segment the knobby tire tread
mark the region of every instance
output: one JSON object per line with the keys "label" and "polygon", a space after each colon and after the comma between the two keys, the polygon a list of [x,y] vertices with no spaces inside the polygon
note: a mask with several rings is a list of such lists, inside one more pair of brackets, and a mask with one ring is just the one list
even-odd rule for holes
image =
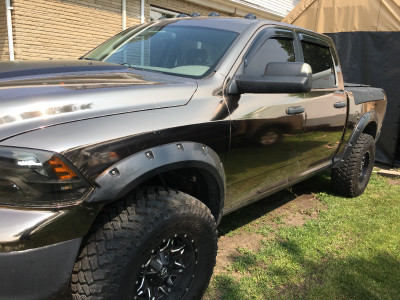
{"label": "knobby tire tread", "polygon": [[[349,197],[354,197],[358,196],[363,193],[365,187],[360,189],[358,185],[358,175],[360,163],[365,151],[372,150],[371,164],[375,163],[374,162],[375,150],[374,148],[375,146],[373,137],[370,135],[362,133],[357,142],[354,146],[350,154],[339,168],[333,168],[332,171],[331,182],[332,180],[332,188],[338,193],[344,196]],[[367,182],[369,180],[370,174],[368,174],[366,178]]]}
{"label": "knobby tire tread", "polygon": [[[150,187],[128,195],[122,199],[108,206],[106,210],[101,212],[90,232],[86,241],[74,266],[71,282],[72,298],[76,300],[87,299],[114,299],[118,293],[119,286],[118,282],[119,278],[116,274],[121,274],[121,269],[128,264],[128,256],[132,247],[140,248],[141,242],[141,236],[151,232],[155,224],[169,218],[171,210],[178,208],[184,213],[198,214],[213,226],[213,237],[215,245],[217,244],[217,231],[214,218],[207,206],[195,198],[179,191],[160,187]],[[215,266],[215,256],[214,258],[212,268]]]}

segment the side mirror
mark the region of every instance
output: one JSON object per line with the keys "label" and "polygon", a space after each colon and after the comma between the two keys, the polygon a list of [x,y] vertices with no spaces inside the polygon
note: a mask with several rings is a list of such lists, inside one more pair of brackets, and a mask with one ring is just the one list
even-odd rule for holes
{"label": "side mirror", "polygon": [[254,75],[240,75],[235,77],[228,89],[228,94],[259,93],[305,93],[311,91],[312,81],[312,72],[311,67],[309,64],[297,62],[273,62],[268,64],[265,69],[265,75],[256,76]]}

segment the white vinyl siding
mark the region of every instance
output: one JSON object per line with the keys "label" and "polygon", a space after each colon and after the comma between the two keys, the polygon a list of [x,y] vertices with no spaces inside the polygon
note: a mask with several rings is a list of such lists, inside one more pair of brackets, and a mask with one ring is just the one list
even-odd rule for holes
{"label": "white vinyl siding", "polygon": [[246,6],[254,8],[258,10],[267,12],[278,16],[284,17],[301,1],[299,0],[247,0],[249,1],[243,0],[231,0],[229,1],[233,2]]}

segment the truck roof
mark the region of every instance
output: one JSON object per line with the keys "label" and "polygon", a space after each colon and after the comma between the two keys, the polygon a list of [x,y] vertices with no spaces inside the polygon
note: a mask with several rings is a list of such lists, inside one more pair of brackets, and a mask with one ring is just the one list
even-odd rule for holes
{"label": "truck roof", "polygon": [[268,24],[288,27],[293,28],[305,29],[289,24],[270,20],[256,19],[250,19],[234,17],[182,17],[184,18],[161,19],[162,20],[153,21],[153,23],[161,23],[159,24],[168,23],[168,24],[175,23],[181,25],[198,26],[205,27],[220,28],[218,29],[228,30],[240,33],[244,31],[253,25],[262,23],[266,25]]}

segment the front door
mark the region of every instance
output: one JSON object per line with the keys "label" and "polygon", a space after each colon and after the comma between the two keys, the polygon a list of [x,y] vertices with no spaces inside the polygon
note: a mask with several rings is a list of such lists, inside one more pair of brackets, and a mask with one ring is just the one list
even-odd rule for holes
{"label": "front door", "polygon": [[[226,95],[226,100],[230,111],[232,123],[231,140],[231,148],[225,163],[225,171],[227,175],[227,193],[225,209],[229,211],[245,204],[260,197],[268,190],[289,180],[289,178],[298,172],[298,158],[300,154],[299,145],[304,122],[304,113],[295,109],[303,99],[303,94],[242,94],[240,95]],[[294,44],[294,35],[292,31],[282,29],[270,28],[264,30],[257,36],[236,73],[236,75],[264,75],[266,65],[270,62],[292,62],[296,60]]]}

